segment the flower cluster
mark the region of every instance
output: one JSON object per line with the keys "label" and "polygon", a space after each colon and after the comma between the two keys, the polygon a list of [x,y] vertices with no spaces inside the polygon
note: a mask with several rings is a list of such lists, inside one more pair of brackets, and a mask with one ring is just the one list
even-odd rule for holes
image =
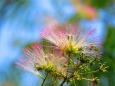
{"label": "flower cluster", "polygon": [[65,53],[71,53],[73,54],[78,53],[79,49],[84,48],[84,50],[85,48],[84,53],[96,53],[93,51],[89,52],[90,48],[91,50],[92,45],[97,46],[99,46],[99,42],[98,42],[94,39],[96,38],[91,36],[93,36],[92,33],[93,35],[96,31],[95,29],[89,30],[91,29],[87,30],[89,29],[83,29],[83,30],[76,27],[77,26],[72,26],[67,24],[63,26],[61,25],[57,25],[51,26],[44,28],[41,32],[41,36],[55,45],[56,48],[57,46],[57,48],[62,50]]}
{"label": "flower cluster", "polygon": [[53,52],[52,53],[48,52],[44,52],[42,47],[41,44],[37,43],[37,44],[35,43],[33,44],[31,44],[31,46],[24,49],[24,56],[21,58],[20,58],[18,62],[16,62],[17,65],[24,69],[36,74],[37,75],[41,77],[42,77],[39,73],[39,71],[45,70],[45,71],[53,74],[55,73],[56,75],[60,75],[60,73],[64,75],[66,74],[66,67],[65,69],[64,64],[66,64],[67,60],[65,58],[58,54]]}
{"label": "flower cluster", "polygon": [[[88,76],[89,75],[99,71],[106,72],[108,67],[105,66],[105,63],[101,63],[100,60],[101,60],[100,56],[101,56],[100,46],[101,46],[99,41],[98,41],[96,36],[93,35],[96,33],[96,29],[81,29],[74,25],[66,24],[62,25],[56,24],[54,25],[45,27],[41,32],[41,36],[44,38],[38,43],[34,43],[29,46],[31,47],[26,47],[24,50],[24,54],[22,58],[20,58],[18,62],[15,63],[20,67],[33,73],[43,78],[43,81],[42,86],[43,86],[44,83],[47,77],[47,75],[54,77],[58,80],[63,79],[62,83],[59,85],[62,86],[65,82],[69,83],[73,83],[74,81],[74,86],[78,80],[88,80],[92,82],[97,82],[94,84],[97,84],[98,78],[93,76],[91,76],[95,78],[89,79]],[[45,79],[40,73],[41,72],[42,72],[45,71],[46,75]]]}

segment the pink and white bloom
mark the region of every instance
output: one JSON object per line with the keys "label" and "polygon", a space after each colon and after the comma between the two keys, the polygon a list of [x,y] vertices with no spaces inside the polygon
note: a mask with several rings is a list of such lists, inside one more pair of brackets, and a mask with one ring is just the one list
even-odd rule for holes
{"label": "pink and white bloom", "polygon": [[[56,24],[57,25],[50,26],[46,26],[41,32],[41,36],[46,39],[48,40],[56,46],[57,48],[62,50],[63,52],[76,53],[78,52],[79,48],[81,48],[81,47],[86,49],[93,45],[98,46],[99,44],[99,42],[98,42],[96,37],[94,35],[96,29],[81,29],[73,25],[73,26],[69,24],[62,25]],[[86,50],[85,52],[87,52]],[[90,51],[89,53],[91,53]],[[92,53],[94,53],[93,51]]]}
{"label": "pink and white bloom", "polygon": [[40,70],[48,69],[49,65],[51,67],[54,67],[56,71],[56,72],[65,73],[66,71],[66,67],[65,69],[63,65],[66,63],[66,58],[62,57],[61,58],[58,54],[44,53],[44,52],[40,44],[34,44],[30,46],[32,47],[30,48],[25,48],[24,51],[24,56],[22,58],[21,57],[17,63],[16,61],[16,64],[17,66],[33,73],[41,77],[42,77],[39,73]]}

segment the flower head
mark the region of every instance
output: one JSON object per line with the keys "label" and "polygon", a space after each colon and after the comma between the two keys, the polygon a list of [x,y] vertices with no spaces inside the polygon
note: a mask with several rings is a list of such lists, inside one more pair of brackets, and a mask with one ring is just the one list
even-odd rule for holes
{"label": "flower head", "polygon": [[[69,24],[67,25],[68,24],[62,25],[57,24],[53,26],[48,26],[44,28],[41,32],[41,36],[46,39],[53,43],[53,44],[57,46],[57,48],[61,49],[63,52],[70,53],[76,53],[78,52],[80,48],[84,48],[86,51],[87,47],[89,49],[92,45],[97,46],[98,44],[94,38],[93,35],[95,33],[95,29],[89,30],[91,29],[83,29],[77,28],[77,27],[73,25],[73,26]],[[85,50],[84,52],[86,52]]]}
{"label": "flower head", "polygon": [[64,64],[66,64],[66,58],[61,57],[57,54],[52,53],[48,52],[45,53],[42,48],[40,44],[34,44],[30,46],[32,47],[30,48],[25,48],[24,51],[24,55],[21,59],[20,58],[18,62],[16,62],[17,65],[22,68],[31,72],[40,76],[41,77],[41,75],[39,73],[39,71],[44,70],[47,72],[59,74],[59,73],[64,74],[66,71],[65,72],[66,68],[65,69]]}

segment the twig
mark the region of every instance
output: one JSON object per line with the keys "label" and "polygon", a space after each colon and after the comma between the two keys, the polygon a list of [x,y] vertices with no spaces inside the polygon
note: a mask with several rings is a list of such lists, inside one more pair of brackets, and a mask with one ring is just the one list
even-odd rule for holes
{"label": "twig", "polygon": [[67,78],[66,76],[63,81],[60,85],[60,86],[64,86],[62,85],[66,82]]}
{"label": "twig", "polygon": [[41,86],[43,86],[45,82],[48,75],[48,73],[47,73],[43,81]]}

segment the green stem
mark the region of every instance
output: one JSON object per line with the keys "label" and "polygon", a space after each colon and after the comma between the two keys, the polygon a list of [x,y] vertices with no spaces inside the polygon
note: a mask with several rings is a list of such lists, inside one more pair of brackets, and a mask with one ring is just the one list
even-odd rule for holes
{"label": "green stem", "polygon": [[60,85],[61,86],[63,86],[67,79],[68,79],[69,67],[71,54],[69,52],[68,57],[68,62],[67,66],[68,64],[67,68],[67,72],[66,76]]}
{"label": "green stem", "polygon": [[99,71],[100,70],[96,70],[94,71],[88,72],[88,74],[95,73]]}
{"label": "green stem", "polygon": [[63,86],[66,81],[68,76],[68,71],[69,73],[68,69],[69,70],[68,68],[70,59],[68,57],[68,62],[67,66],[68,64],[67,68],[67,72],[66,76],[60,85],[61,86]]}
{"label": "green stem", "polygon": [[53,85],[55,84],[57,80],[56,76],[54,80],[51,85],[51,86],[55,86]]}
{"label": "green stem", "polygon": [[67,79],[67,77],[65,77],[63,81],[60,85],[61,86],[63,86]]}
{"label": "green stem", "polygon": [[92,81],[92,79],[82,78],[83,80]]}
{"label": "green stem", "polygon": [[41,86],[43,86],[45,82],[48,75],[48,73],[47,73],[43,81]]}
{"label": "green stem", "polygon": [[43,79],[44,79],[39,73],[38,75],[39,77]]}

